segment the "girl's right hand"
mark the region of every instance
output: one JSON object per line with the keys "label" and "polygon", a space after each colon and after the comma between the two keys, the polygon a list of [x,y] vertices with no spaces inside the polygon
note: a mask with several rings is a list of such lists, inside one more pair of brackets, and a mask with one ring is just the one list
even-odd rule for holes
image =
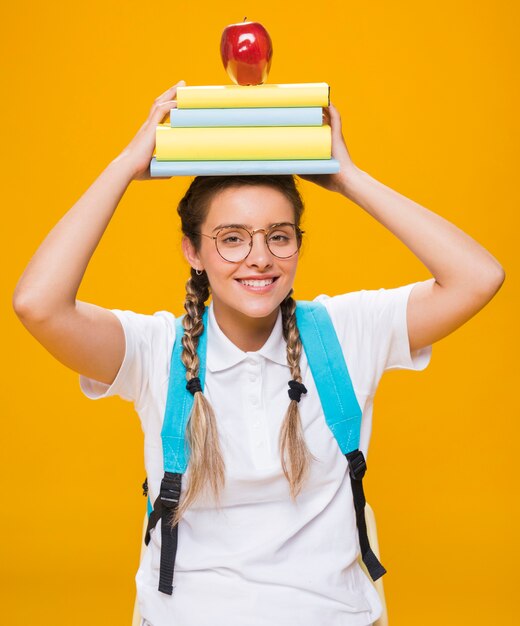
{"label": "girl's right hand", "polygon": [[156,98],[152,106],[148,117],[135,136],[118,158],[123,160],[130,165],[133,173],[132,180],[147,180],[151,179],[149,168],[156,142],[156,126],[161,123],[169,113],[171,108],[176,108],[177,104],[175,98],[178,86],[183,86],[186,84],[183,79],[175,85],[171,87],[160,96]]}

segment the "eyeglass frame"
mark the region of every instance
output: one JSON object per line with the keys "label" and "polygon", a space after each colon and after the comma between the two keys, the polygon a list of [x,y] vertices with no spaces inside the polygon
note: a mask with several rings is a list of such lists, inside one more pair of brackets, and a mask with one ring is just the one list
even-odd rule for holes
{"label": "eyeglass frame", "polygon": [[[258,232],[265,232],[265,243],[270,253],[275,257],[283,260],[291,258],[300,251],[302,240],[302,235],[306,232],[300,229],[295,223],[287,222],[280,222],[271,225],[268,229],[261,228],[250,231],[243,225],[239,224],[234,224],[222,226],[215,235],[210,235],[200,232],[191,234],[203,236],[214,240],[217,252],[222,259],[230,263],[241,263],[248,257],[252,250],[253,246],[253,236]],[[231,261],[223,256],[218,247],[217,243],[217,239],[222,229],[239,228],[246,231],[250,236],[249,252],[240,261]],[[295,252],[287,257],[281,257],[273,253],[270,247],[267,239],[270,232],[278,227],[289,225],[293,227],[299,244]]]}

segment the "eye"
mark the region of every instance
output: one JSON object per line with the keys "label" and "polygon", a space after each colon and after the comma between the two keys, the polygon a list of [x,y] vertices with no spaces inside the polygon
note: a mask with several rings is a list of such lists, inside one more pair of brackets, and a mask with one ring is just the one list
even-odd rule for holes
{"label": "eye", "polygon": [[238,229],[234,229],[221,232],[218,238],[219,243],[224,246],[235,246],[244,244],[250,236],[246,233],[242,232]]}
{"label": "eye", "polygon": [[221,239],[225,243],[235,243],[239,241],[241,241],[240,237],[236,235],[228,235]]}
{"label": "eye", "polygon": [[282,229],[278,229],[274,231],[269,235],[269,242],[281,244],[285,244],[294,239],[294,232],[288,230]]}

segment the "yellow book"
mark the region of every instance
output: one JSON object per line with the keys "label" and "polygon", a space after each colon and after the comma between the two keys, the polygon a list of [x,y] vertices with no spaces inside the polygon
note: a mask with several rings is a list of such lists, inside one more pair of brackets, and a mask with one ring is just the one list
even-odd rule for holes
{"label": "yellow book", "polygon": [[231,160],[331,159],[331,127],[325,124],[317,127],[199,127],[190,128],[172,127],[168,124],[159,124],[156,129],[156,161]]}
{"label": "yellow book", "polygon": [[330,100],[330,87],[326,82],[320,83],[267,84],[248,86],[236,85],[232,84],[219,86],[181,86],[177,88],[176,100],[178,109],[191,108],[221,108],[254,107],[329,106]]}

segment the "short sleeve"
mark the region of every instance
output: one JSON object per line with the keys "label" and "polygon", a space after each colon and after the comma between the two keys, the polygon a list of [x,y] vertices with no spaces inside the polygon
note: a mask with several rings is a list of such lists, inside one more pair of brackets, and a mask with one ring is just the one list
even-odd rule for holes
{"label": "short sleeve", "polygon": [[398,369],[408,369],[418,371],[424,370],[428,365],[431,359],[432,351],[432,345],[427,346],[418,350],[412,351],[410,349],[407,320],[407,307],[410,294],[413,289],[418,283],[413,283],[399,288],[387,290],[379,290],[386,292],[390,300],[389,307],[391,310],[389,313],[391,332],[388,350],[386,355],[385,364],[385,370]]}
{"label": "short sleeve", "polygon": [[112,313],[116,315],[122,326],[125,338],[125,354],[119,370],[111,385],[80,375],[79,380],[81,391],[90,399],[95,400],[112,396],[118,396],[125,400],[133,402],[136,407],[145,404],[151,381],[159,366],[168,358],[167,349],[173,344],[175,331],[175,319],[172,313],[165,311],[160,311],[150,315],[138,313],[129,310],[109,309]]}
{"label": "short sleeve", "polygon": [[325,305],[330,315],[340,340],[349,353],[351,359],[356,359],[355,368],[361,373],[363,387],[373,390],[384,371],[394,369],[425,370],[431,359],[432,345],[410,352],[407,322],[407,306],[410,293],[418,282],[409,284],[391,289],[382,288],[375,290],[362,290],[332,297],[320,296],[316,299]]}

